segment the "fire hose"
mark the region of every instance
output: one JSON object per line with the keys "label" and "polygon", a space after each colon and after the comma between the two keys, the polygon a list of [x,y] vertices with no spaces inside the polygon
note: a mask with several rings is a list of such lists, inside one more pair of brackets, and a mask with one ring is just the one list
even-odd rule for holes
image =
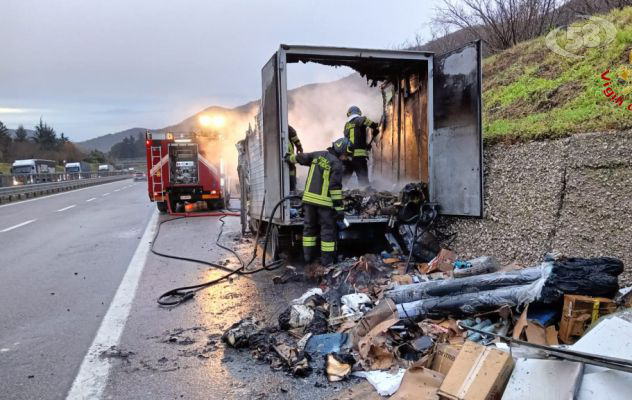
{"label": "fire hose", "polygon": [[[210,213],[204,213],[206,217],[210,214],[214,216],[220,216],[221,227],[215,242],[217,246],[232,253],[240,263],[240,267],[234,270],[213,262],[191,258],[171,255],[159,252],[154,249],[155,243],[159,235],[161,226],[165,223],[189,217],[189,215],[180,216],[160,222],[150,248],[151,252],[159,256],[179,260],[198,263],[229,272],[221,277],[200,284],[175,288],[164,293],[157,299],[158,304],[163,307],[173,307],[181,304],[193,298],[196,292],[212,286],[225,280],[235,275],[251,275],[263,271],[273,271],[283,266],[283,260],[274,261],[268,265],[265,260],[272,222],[278,208],[283,202],[299,196],[291,195],[283,198],[275,205],[267,222],[267,226],[263,248],[263,252],[261,261],[262,267],[258,269],[250,271],[245,270],[255,261],[257,254],[257,245],[259,238],[260,231],[258,228],[255,240],[255,244],[251,258],[246,264],[235,251],[219,243],[222,235],[225,223],[224,218],[227,216],[240,216],[240,213],[226,211]],[[263,221],[263,213],[265,206],[265,197],[264,195],[259,221]]]}

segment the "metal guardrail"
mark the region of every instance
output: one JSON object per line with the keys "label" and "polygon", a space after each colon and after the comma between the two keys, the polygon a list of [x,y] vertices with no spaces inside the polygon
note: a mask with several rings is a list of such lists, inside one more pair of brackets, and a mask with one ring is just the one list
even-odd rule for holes
{"label": "metal guardrail", "polygon": [[23,185],[18,185],[0,188],[0,203],[5,203],[22,199],[31,198],[64,191],[126,179],[131,178],[132,175],[126,172],[114,174],[107,176],[84,178],[79,176],[75,179],[71,179],[63,181],[42,183]]}
{"label": "metal guardrail", "polygon": [[52,173],[30,174],[0,174],[0,188],[46,183],[59,182],[83,179],[91,179],[93,178],[126,175],[130,175],[130,171],[124,170],[126,171],[110,171],[74,173]]}

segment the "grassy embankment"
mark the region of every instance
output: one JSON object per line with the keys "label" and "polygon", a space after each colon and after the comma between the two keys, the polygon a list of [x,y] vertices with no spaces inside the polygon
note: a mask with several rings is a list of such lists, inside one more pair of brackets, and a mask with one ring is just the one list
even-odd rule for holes
{"label": "grassy embankment", "polygon": [[[632,48],[632,6],[621,10],[616,10],[604,16],[618,28],[615,40],[604,47],[584,48],[578,53],[586,57],[579,59],[567,58],[554,53],[545,46],[544,37],[521,43],[514,47],[485,59],[483,68],[484,134],[486,142],[534,140],[567,136],[573,133],[632,129],[632,111],[627,111],[627,105],[632,102],[632,67],[629,54]],[[613,91],[626,98],[622,107],[615,107],[603,93],[601,74],[609,68]],[[582,26],[584,19],[576,24]]]}

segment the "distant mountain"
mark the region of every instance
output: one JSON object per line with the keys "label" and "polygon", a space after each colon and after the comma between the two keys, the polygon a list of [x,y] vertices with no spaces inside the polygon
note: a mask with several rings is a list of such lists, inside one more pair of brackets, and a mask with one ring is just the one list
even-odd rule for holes
{"label": "distant mountain", "polygon": [[81,150],[88,152],[92,150],[98,150],[107,153],[113,145],[121,141],[125,138],[131,136],[129,135],[135,136],[140,133],[144,135],[147,130],[146,128],[133,128],[114,133],[108,134],[84,141],[75,143]]}
{"label": "distant mountain", "polygon": [[[348,106],[354,104],[360,106],[365,112],[377,119],[381,113],[381,96],[377,90],[368,86],[365,79],[356,74],[352,74],[342,79],[332,82],[309,84],[288,91],[288,108],[290,123],[301,132],[305,142],[310,142],[309,136],[331,142],[332,138],[340,135],[346,118],[345,114]],[[227,143],[232,147],[236,141],[242,139],[249,124],[253,124],[259,105],[258,99],[234,108],[228,108],[217,106],[211,106],[175,124],[159,129],[148,129],[152,132],[188,132],[200,129],[199,120],[200,115],[221,116],[226,124],[223,130]],[[76,143],[83,151],[99,150],[107,153],[113,145],[121,141],[126,137],[147,131],[145,128],[134,128]]]}

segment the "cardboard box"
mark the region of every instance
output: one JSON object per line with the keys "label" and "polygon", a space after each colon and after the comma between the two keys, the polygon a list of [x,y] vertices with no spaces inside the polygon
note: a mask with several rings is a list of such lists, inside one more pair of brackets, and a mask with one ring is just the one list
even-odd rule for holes
{"label": "cardboard box", "polygon": [[428,264],[428,270],[424,273],[428,274],[437,271],[445,272],[449,272],[454,269],[453,264],[457,260],[457,255],[453,251],[445,249],[441,249],[435,258],[432,259]]}
{"label": "cardboard box", "polygon": [[500,399],[513,369],[514,363],[510,354],[494,348],[486,347],[470,341],[466,341],[440,387],[439,394],[441,398],[453,400],[493,400]]}
{"label": "cardboard box", "polygon": [[395,394],[388,399],[393,400],[438,400],[437,391],[443,380],[444,376],[438,372],[425,368],[410,368],[405,373],[399,388]]}
{"label": "cardboard box", "polygon": [[451,345],[445,344],[438,344],[435,352],[431,369],[440,373],[443,375],[447,375],[455,360],[460,351],[459,347]]}
{"label": "cardboard box", "polygon": [[572,344],[577,338],[581,337],[591,324],[602,316],[615,312],[617,307],[615,302],[609,299],[605,298],[576,295],[564,295],[564,304],[562,316],[560,323],[559,339],[566,344]]}

